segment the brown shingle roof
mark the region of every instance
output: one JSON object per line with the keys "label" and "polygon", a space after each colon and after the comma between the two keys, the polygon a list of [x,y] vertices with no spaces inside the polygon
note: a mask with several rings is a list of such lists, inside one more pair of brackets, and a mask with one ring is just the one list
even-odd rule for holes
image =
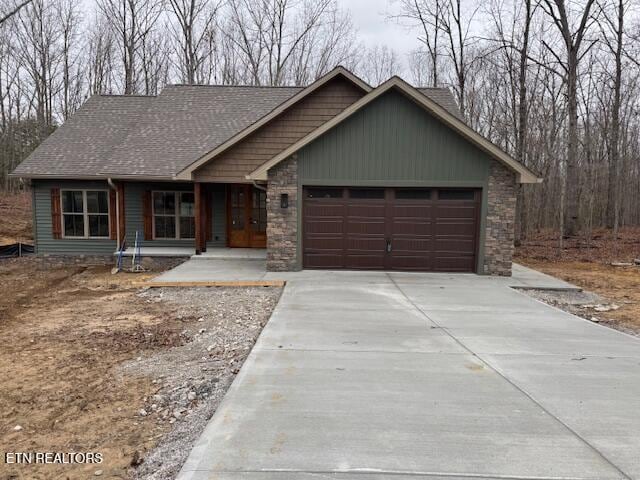
{"label": "brown shingle roof", "polygon": [[[15,169],[13,175],[26,177],[39,176],[66,177],[109,177],[120,178],[129,176],[171,178],[196,160],[255,122],[302,89],[297,87],[207,86],[167,86],[158,97],[130,96],[93,96],[62,126],[58,129]],[[421,89],[419,90],[458,117],[459,111],[448,89]]]}
{"label": "brown shingle roof", "polygon": [[148,107],[155,101],[155,97],[131,96],[94,96],[89,99],[71,118],[56,130],[42,143],[38,146],[32,154],[17,167],[13,173],[18,176],[51,175],[74,177],[97,176],[113,150],[130,132],[138,127]]}
{"label": "brown shingle roof", "polygon": [[416,89],[440,105],[459,119],[464,120],[455,99],[449,88],[427,88],[421,87]]}

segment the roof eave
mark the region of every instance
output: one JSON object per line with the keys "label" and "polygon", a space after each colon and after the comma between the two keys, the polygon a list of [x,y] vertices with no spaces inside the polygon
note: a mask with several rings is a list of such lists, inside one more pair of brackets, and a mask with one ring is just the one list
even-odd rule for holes
{"label": "roof eave", "polygon": [[171,176],[136,175],[108,174],[84,175],[45,174],[19,173],[10,173],[8,177],[25,179],[46,180],[105,180],[109,179],[118,180],[126,180],[133,181],[137,180],[142,181],[173,181],[178,180]]}

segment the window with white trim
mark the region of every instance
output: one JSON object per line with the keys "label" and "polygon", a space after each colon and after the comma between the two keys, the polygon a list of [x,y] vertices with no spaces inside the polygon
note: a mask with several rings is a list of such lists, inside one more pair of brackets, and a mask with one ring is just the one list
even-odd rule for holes
{"label": "window with white trim", "polygon": [[63,219],[63,238],[109,238],[110,234],[109,221],[109,195],[107,190],[61,190],[61,200],[62,206],[61,210]]}
{"label": "window with white trim", "polygon": [[193,192],[156,191],[153,194],[153,233],[154,239],[195,239],[195,198]]}

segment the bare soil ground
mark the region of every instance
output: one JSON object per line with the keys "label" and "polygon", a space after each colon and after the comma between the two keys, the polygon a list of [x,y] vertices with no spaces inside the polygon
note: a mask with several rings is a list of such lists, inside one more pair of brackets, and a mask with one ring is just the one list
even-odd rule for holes
{"label": "bare soil ground", "polygon": [[33,239],[32,230],[31,193],[10,194],[0,193],[0,245],[18,242],[30,243]]}
{"label": "bare soil ground", "polygon": [[[110,274],[111,266],[55,265],[45,259],[27,257],[0,262],[0,379],[0,452],[102,452],[105,461],[99,465],[8,465],[0,458],[0,479],[85,479],[101,472],[101,478],[173,478],[189,449],[239,369],[279,297],[280,289],[208,289],[195,293],[190,288],[181,292],[143,291],[133,283],[153,274]],[[159,465],[153,449],[164,448],[165,475],[152,475],[146,465]]]}
{"label": "bare soil ground", "polygon": [[[516,250],[516,261],[579,286],[602,297],[600,302],[587,301],[585,306],[575,308],[575,302],[582,303],[580,299],[569,299],[559,295],[556,300],[549,299],[549,302],[589,319],[594,318],[601,323],[629,332],[640,333],[640,266],[612,266],[611,262],[631,262],[640,256],[640,228],[626,228],[621,231],[619,239],[614,240],[610,232],[597,231],[591,244],[581,239],[573,239],[565,242],[567,248],[558,256],[557,239],[550,233],[542,233],[529,239]],[[605,312],[600,312],[589,306],[602,303],[619,307]]]}

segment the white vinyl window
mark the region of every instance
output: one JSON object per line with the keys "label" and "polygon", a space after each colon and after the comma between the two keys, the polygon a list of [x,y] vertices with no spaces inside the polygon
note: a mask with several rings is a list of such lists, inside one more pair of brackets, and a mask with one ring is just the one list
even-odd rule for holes
{"label": "white vinyl window", "polygon": [[195,198],[193,192],[156,191],[153,194],[153,235],[154,239],[195,239]]}
{"label": "white vinyl window", "polygon": [[109,226],[109,197],[108,190],[61,190],[61,204],[63,234],[63,238],[109,238],[110,229]]}

